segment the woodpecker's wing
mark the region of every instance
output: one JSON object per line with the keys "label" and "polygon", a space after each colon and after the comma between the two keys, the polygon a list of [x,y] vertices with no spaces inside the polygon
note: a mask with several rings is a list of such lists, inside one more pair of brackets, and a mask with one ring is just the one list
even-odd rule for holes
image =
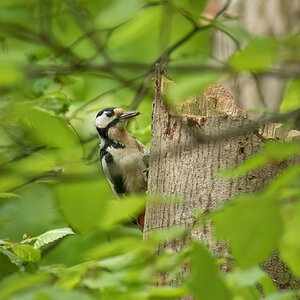
{"label": "woodpecker's wing", "polygon": [[143,162],[144,162],[147,169],[149,168],[149,154],[150,152],[148,148],[139,141],[136,139],[135,139],[137,146],[139,150],[143,155]]}
{"label": "woodpecker's wing", "polygon": [[126,189],[125,187],[123,178],[120,167],[114,162],[112,155],[108,152],[104,150],[103,152],[101,149],[100,155],[100,159],[103,171],[104,174],[112,190],[117,198],[121,195],[126,193]]}
{"label": "woodpecker's wing", "polygon": [[143,170],[144,176],[144,180],[147,186],[148,175],[149,163],[149,156],[150,152],[148,148],[139,141],[136,139],[135,139],[137,146],[139,150],[142,154],[143,156],[143,160],[142,158],[144,165],[145,163],[145,169]]}

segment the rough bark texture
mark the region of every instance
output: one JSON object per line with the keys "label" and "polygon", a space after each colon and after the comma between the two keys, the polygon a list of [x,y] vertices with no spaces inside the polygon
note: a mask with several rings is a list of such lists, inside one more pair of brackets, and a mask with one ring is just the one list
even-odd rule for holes
{"label": "rough bark texture", "polygon": [[[237,107],[231,95],[219,86],[214,86],[207,90],[204,95],[189,100],[169,112],[163,102],[164,76],[159,73],[156,79],[156,90],[153,111],[150,164],[148,187],[149,194],[157,195],[161,201],[149,201],[147,206],[144,233],[145,238],[151,231],[177,225],[191,227],[194,223],[194,210],[209,211],[216,209],[221,204],[233,198],[239,194],[257,191],[261,189],[281,170],[286,167],[286,163],[253,171],[251,174],[233,179],[219,179],[217,176],[220,170],[226,168],[235,168],[253,154],[257,153],[263,145],[263,140],[259,134],[250,131],[223,138],[219,133],[225,131],[253,126],[253,122],[247,119],[244,111]],[[276,281],[277,287],[293,288],[300,286],[298,281],[292,278],[284,266],[271,260],[270,262],[265,264],[265,270],[271,274]],[[212,237],[212,224],[207,224],[204,228],[193,230],[191,238],[199,239],[210,246],[218,257],[226,257],[228,253],[227,245],[217,244]],[[180,250],[189,240],[188,239],[176,241],[169,246],[176,250]],[[269,129],[265,129],[269,136],[277,132],[276,127]],[[222,267],[225,272],[231,267],[229,262]],[[178,200],[162,201],[169,198]],[[280,281],[284,277],[284,283]],[[211,139],[213,135],[217,137]]]}

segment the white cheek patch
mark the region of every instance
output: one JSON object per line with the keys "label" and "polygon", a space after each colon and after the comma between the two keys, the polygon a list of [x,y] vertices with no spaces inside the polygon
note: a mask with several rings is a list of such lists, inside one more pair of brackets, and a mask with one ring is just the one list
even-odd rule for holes
{"label": "white cheek patch", "polygon": [[97,128],[106,128],[107,126],[110,122],[109,118],[105,115],[100,115],[102,116],[97,117],[95,121],[95,124]]}

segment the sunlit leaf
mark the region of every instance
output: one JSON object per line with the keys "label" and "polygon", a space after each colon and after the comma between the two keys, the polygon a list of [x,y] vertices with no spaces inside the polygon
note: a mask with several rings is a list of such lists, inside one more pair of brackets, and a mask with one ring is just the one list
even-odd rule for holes
{"label": "sunlit leaf", "polygon": [[271,194],[276,193],[275,195],[283,199],[292,195],[290,193],[291,189],[293,189],[294,190],[293,194],[295,194],[295,189],[294,188],[298,189],[298,193],[295,195],[299,195],[299,191],[300,169],[300,164],[295,164],[297,165],[290,166],[269,184],[269,189]]}
{"label": "sunlit leaf", "polygon": [[50,278],[51,277],[47,274],[43,273],[35,274],[24,274],[16,273],[7,277],[0,282],[0,289],[1,291],[0,296],[0,300],[5,300],[9,299],[9,297],[29,287],[34,287],[34,286],[43,282],[47,282]]}
{"label": "sunlit leaf", "polygon": [[32,104],[24,102],[16,104],[12,114],[16,117],[21,117],[33,136],[43,145],[50,147],[55,147],[72,149],[74,153],[72,154],[78,153],[79,148],[78,145],[78,140],[76,135],[64,120],[44,110],[33,107],[32,108]]}
{"label": "sunlit leaf", "polygon": [[235,282],[238,286],[245,286],[254,285],[262,278],[266,276],[268,276],[258,267],[254,267],[252,268],[233,272],[226,275],[226,280]]}
{"label": "sunlit leaf", "polygon": [[13,241],[19,241],[25,232],[30,236],[36,236],[43,232],[56,227],[62,227],[67,226],[66,222],[62,217],[57,207],[54,202],[53,192],[51,186],[44,184],[34,183],[36,184],[28,184],[23,187],[18,189],[18,194],[22,197],[18,198],[12,198],[4,204],[2,204],[1,211],[7,218],[5,225],[1,229],[1,236]]}
{"label": "sunlit leaf", "polygon": [[288,220],[286,221],[283,235],[281,240],[279,244],[280,253],[282,258],[290,268],[295,275],[300,276],[300,255],[299,257],[300,249],[300,204],[299,202],[294,205],[294,207]]}
{"label": "sunlit leaf", "polygon": [[152,231],[148,238],[146,239],[155,245],[159,245],[159,244],[164,242],[169,241],[175,240],[183,236],[187,231],[188,230],[184,227],[176,226],[171,226],[173,227],[169,228],[157,230]]}
{"label": "sunlit leaf", "polygon": [[203,11],[206,6],[208,1],[206,0],[200,0],[202,1],[194,0],[174,0],[173,3],[177,6],[182,8],[188,11],[192,14],[198,17]]}
{"label": "sunlit leaf", "polygon": [[238,70],[248,70],[254,72],[259,72],[264,71],[268,69],[272,63],[274,54],[276,50],[276,43],[274,39],[268,38],[261,38],[259,39],[254,39],[250,40],[247,46],[242,50],[238,51],[230,58],[230,62],[233,67]]}
{"label": "sunlit leaf", "polygon": [[276,288],[273,282],[269,276],[258,267],[254,267],[249,269],[243,270],[238,270],[227,274],[226,277],[226,281],[227,281],[229,285],[234,285],[239,288],[247,287],[251,286],[255,288],[256,290],[256,284],[261,284],[265,295],[276,292]]}
{"label": "sunlit leaf", "polygon": [[[212,42],[212,38],[213,34],[212,30],[206,29],[206,30],[198,32],[185,43],[180,47],[174,50],[171,54],[171,59],[168,65],[168,68],[170,76],[173,77],[173,68],[179,67],[179,66],[185,69],[187,74],[188,74],[190,70],[193,70],[193,67],[197,66],[201,67],[205,64],[210,56],[213,47]],[[201,47],[198,46],[201,45]]]}
{"label": "sunlit leaf", "polygon": [[146,195],[133,195],[120,200],[121,201],[109,201],[107,204],[105,214],[99,221],[98,225],[104,228],[108,228],[114,225],[125,221],[129,222],[133,219],[143,211],[144,211],[146,200]]}
{"label": "sunlit leaf", "polygon": [[226,23],[228,22],[221,22],[217,20],[214,20],[211,25],[217,28],[222,32],[223,32],[233,39],[234,42],[241,46],[245,44],[250,41],[252,37],[251,35],[247,30],[247,29],[241,26],[238,26],[233,23],[231,24]]}
{"label": "sunlit leaf", "polygon": [[66,273],[56,282],[55,286],[58,287],[69,290],[73,288],[80,282],[81,278],[86,271],[88,267],[88,265],[87,263],[83,263],[83,264],[76,265],[67,269],[64,273]]}
{"label": "sunlit leaf", "polygon": [[61,228],[48,231],[36,237],[36,240],[33,246],[35,247],[33,248],[40,248],[45,245],[50,243],[63,237],[67,235],[74,234],[74,233],[71,228],[65,227],[67,228]]}
{"label": "sunlit leaf", "polygon": [[296,293],[292,291],[282,291],[284,292],[280,292],[272,294],[271,294],[263,298],[263,300],[295,300],[296,298]]}
{"label": "sunlit leaf", "polygon": [[13,193],[0,193],[0,198],[18,198],[21,197],[17,194]]}
{"label": "sunlit leaf", "polygon": [[22,260],[26,261],[30,261],[35,262],[41,259],[41,253],[40,249],[36,249],[32,246],[30,245],[26,245],[18,244],[13,247],[13,252],[19,256]]}
{"label": "sunlit leaf", "polygon": [[289,112],[300,108],[300,96],[299,98],[300,92],[300,79],[295,79],[291,81],[290,81],[286,89],[283,100],[281,104],[280,111],[283,113],[287,113]]}
{"label": "sunlit leaf", "polygon": [[82,291],[74,290],[65,290],[65,289],[48,285],[49,286],[38,287],[34,290],[24,291],[18,295],[14,297],[14,300],[29,300],[33,299],[62,300],[91,300],[96,299],[91,295],[89,295],[89,294]]}
{"label": "sunlit leaf", "polygon": [[249,194],[237,198],[222,210],[214,213],[213,218],[216,228],[216,234],[218,238],[228,239],[234,258],[241,267],[246,268],[250,267],[262,262],[265,259],[276,249],[282,230],[282,221],[279,208],[277,204],[273,199],[265,198],[257,194]]}
{"label": "sunlit leaf", "polygon": [[226,286],[221,277],[218,273],[218,269],[212,256],[206,248],[198,243],[194,243],[192,252],[191,257],[191,273],[190,278],[187,284],[193,293],[196,299],[207,300],[213,300],[218,299],[227,300],[231,299],[229,292]]}
{"label": "sunlit leaf", "polygon": [[236,169],[230,170],[222,170],[219,175],[223,178],[234,178],[245,174],[250,171],[268,164],[273,163],[278,163],[288,158],[300,153],[300,144],[297,142],[286,143],[278,142],[271,142],[266,144],[261,153],[255,155],[247,159],[243,164],[239,165]]}
{"label": "sunlit leaf", "polygon": [[96,227],[104,217],[109,219],[109,216],[105,215],[109,199],[111,195],[105,180],[93,180],[86,182],[72,182],[58,185],[56,189],[60,208],[68,221],[72,227],[81,232],[86,232]]}
{"label": "sunlit leaf", "polygon": [[116,256],[109,258],[104,259],[98,262],[98,266],[104,268],[111,270],[120,270],[133,265],[135,264],[138,259],[139,261],[138,253],[137,253],[133,251],[125,254],[124,255]]}
{"label": "sunlit leaf", "polygon": [[185,100],[190,96],[201,93],[208,85],[215,83],[224,75],[220,72],[202,72],[204,73],[187,74],[178,78],[174,78],[175,84],[170,85],[167,91],[167,100],[171,103],[177,101],[181,101]]}
{"label": "sunlit leaf", "polygon": [[101,28],[106,27],[112,27],[120,24],[128,20],[134,16],[141,8],[144,2],[143,0],[130,0],[126,1],[120,0],[114,0],[112,1],[106,1],[106,5],[99,10],[97,15],[95,18],[95,23]]}
{"label": "sunlit leaf", "polygon": [[13,63],[3,62],[5,61],[0,61],[0,87],[9,87],[18,83],[22,80],[23,76],[22,70],[19,67],[19,66]]}
{"label": "sunlit leaf", "polygon": [[151,299],[172,299],[180,297],[188,294],[189,292],[187,288],[183,287],[170,287],[166,286],[164,287],[160,287],[152,288],[150,292],[149,297]]}
{"label": "sunlit leaf", "polygon": [[159,26],[158,22],[154,22],[152,21],[161,19],[161,7],[154,7],[141,11],[137,16],[114,31],[108,42],[108,50],[115,59],[122,60],[126,59],[126,60],[130,59],[141,60],[145,62],[150,62],[159,55],[159,49],[158,45],[159,37]]}
{"label": "sunlit leaf", "polygon": [[132,19],[116,29],[108,40],[108,52],[117,60],[140,61],[144,63],[153,63],[163,52],[166,49],[177,42],[181,38],[187,34],[192,28],[191,23],[179,13],[171,9],[171,7],[164,8],[166,7],[160,5],[156,5],[142,10]]}

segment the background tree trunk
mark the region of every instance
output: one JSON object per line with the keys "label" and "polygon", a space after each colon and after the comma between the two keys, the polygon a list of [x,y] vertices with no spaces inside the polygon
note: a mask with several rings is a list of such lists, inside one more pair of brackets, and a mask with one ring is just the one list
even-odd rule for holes
{"label": "background tree trunk", "polygon": [[[194,210],[199,208],[202,212],[214,210],[221,204],[233,198],[238,194],[259,191],[281,170],[286,167],[286,163],[262,169],[258,169],[244,176],[232,179],[221,179],[217,176],[220,170],[226,168],[234,168],[245,161],[248,157],[258,152],[263,147],[263,139],[257,133],[250,131],[226,137],[225,133],[230,129],[238,129],[242,127],[253,126],[253,122],[247,119],[244,111],[237,107],[231,95],[219,86],[214,86],[206,90],[203,96],[199,96],[186,102],[169,112],[163,102],[163,93],[166,83],[162,74],[158,73],[156,80],[156,88],[153,112],[150,163],[148,190],[150,195],[159,195],[160,201],[149,201],[146,209],[144,238],[152,231],[177,225],[188,227],[192,227],[195,221]],[[217,257],[228,257],[228,249],[226,245],[216,243],[212,237],[213,226],[209,223],[201,229],[193,229],[190,237],[177,241],[167,246],[177,250],[182,249],[190,239],[197,239],[208,245],[213,250]],[[277,259],[272,259],[264,267],[276,281],[277,287],[293,288],[300,284],[290,274],[285,266]],[[221,269],[225,272],[229,270],[231,265],[228,260]],[[273,135],[277,132],[275,127],[269,130]]]}
{"label": "background tree trunk", "polygon": [[[296,0],[270,0],[266,1],[256,0],[247,1],[243,0],[232,0],[230,5],[225,14],[238,17],[236,24],[241,26],[255,36],[268,36],[283,39],[299,32],[300,26],[300,1]],[[261,75],[255,79],[252,75],[243,73],[231,78],[226,83],[226,88],[230,91],[241,106],[248,109],[256,109],[265,106],[274,111],[278,111],[282,100],[287,81],[287,79]],[[226,62],[236,49],[236,46],[232,39],[220,31],[216,31],[214,35],[214,57]],[[227,0],[210,0],[207,10],[208,15],[213,16],[224,4]],[[292,61],[289,67],[294,68]]]}

